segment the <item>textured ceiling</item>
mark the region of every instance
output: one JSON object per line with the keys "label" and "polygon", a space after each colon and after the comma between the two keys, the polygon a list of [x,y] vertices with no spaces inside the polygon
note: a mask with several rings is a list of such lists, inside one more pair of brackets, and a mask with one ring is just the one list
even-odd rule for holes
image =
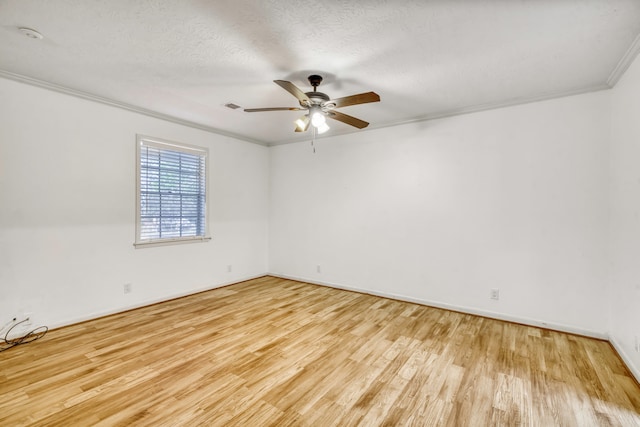
{"label": "textured ceiling", "polygon": [[[640,42],[640,0],[479,0],[441,1],[363,0],[287,1],[125,0],[0,0],[0,76],[11,78],[118,105],[267,145],[309,139],[310,134],[294,134],[293,120],[302,115],[298,112],[249,113],[224,107],[229,101],[246,108],[298,106],[296,99],[272,82],[276,79],[290,80],[304,90],[311,90],[305,77],[316,72],[326,78],[319,89],[334,98],[375,90],[382,102],[348,107],[339,110],[372,123],[368,129],[610,87],[637,53]],[[326,136],[358,131],[340,122],[329,121],[332,128]],[[30,27],[45,35],[43,41],[26,38],[17,27]]]}

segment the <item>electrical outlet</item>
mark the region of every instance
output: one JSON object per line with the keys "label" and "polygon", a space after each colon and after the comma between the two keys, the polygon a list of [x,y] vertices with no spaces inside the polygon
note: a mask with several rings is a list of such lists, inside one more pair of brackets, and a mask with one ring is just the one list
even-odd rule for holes
{"label": "electrical outlet", "polygon": [[640,344],[638,336],[636,334],[635,339],[635,351],[640,353]]}
{"label": "electrical outlet", "polygon": [[227,266],[227,272],[232,272],[232,265],[230,264],[228,265]]}
{"label": "electrical outlet", "polygon": [[132,292],[132,284],[130,283],[125,283],[123,287],[124,294],[127,294]]}
{"label": "electrical outlet", "polygon": [[321,266],[319,265],[317,265],[317,269],[316,267],[317,273],[321,273]]}
{"label": "electrical outlet", "polygon": [[490,298],[494,300],[499,300],[499,289],[491,289]]}

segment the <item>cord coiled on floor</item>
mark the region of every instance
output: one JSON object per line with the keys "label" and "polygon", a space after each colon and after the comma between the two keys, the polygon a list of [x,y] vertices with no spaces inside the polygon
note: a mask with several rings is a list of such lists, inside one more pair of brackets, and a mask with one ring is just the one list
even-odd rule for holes
{"label": "cord coiled on floor", "polygon": [[48,326],[40,326],[32,330],[25,335],[19,337],[8,339],[9,335],[14,328],[30,319],[25,319],[21,321],[16,323],[8,329],[0,343],[0,352],[4,351],[16,346],[29,343],[41,338],[48,332]]}

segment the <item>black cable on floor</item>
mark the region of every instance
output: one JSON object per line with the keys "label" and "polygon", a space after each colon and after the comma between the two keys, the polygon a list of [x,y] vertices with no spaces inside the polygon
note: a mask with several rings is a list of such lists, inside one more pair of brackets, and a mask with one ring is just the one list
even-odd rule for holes
{"label": "black cable on floor", "polygon": [[41,326],[36,328],[29,332],[25,335],[17,338],[8,339],[10,332],[17,326],[29,320],[30,319],[25,319],[21,321],[16,323],[8,329],[5,335],[1,338],[3,342],[0,342],[0,352],[7,350],[18,345],[29,343],[41,338],[46,334],[48,330],[48,326]]}

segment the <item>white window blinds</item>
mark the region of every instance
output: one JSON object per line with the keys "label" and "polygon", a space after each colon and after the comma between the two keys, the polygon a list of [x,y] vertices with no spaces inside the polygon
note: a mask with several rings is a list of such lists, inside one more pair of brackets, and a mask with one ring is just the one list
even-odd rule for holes
{"label": "white window blinds", "polygon": [[138,215],[136,244],[167,242],[193,240],[201,240],[205,238],[207,221],[206,214],[206,192],[207,150],[199,148],[138,136]]}

